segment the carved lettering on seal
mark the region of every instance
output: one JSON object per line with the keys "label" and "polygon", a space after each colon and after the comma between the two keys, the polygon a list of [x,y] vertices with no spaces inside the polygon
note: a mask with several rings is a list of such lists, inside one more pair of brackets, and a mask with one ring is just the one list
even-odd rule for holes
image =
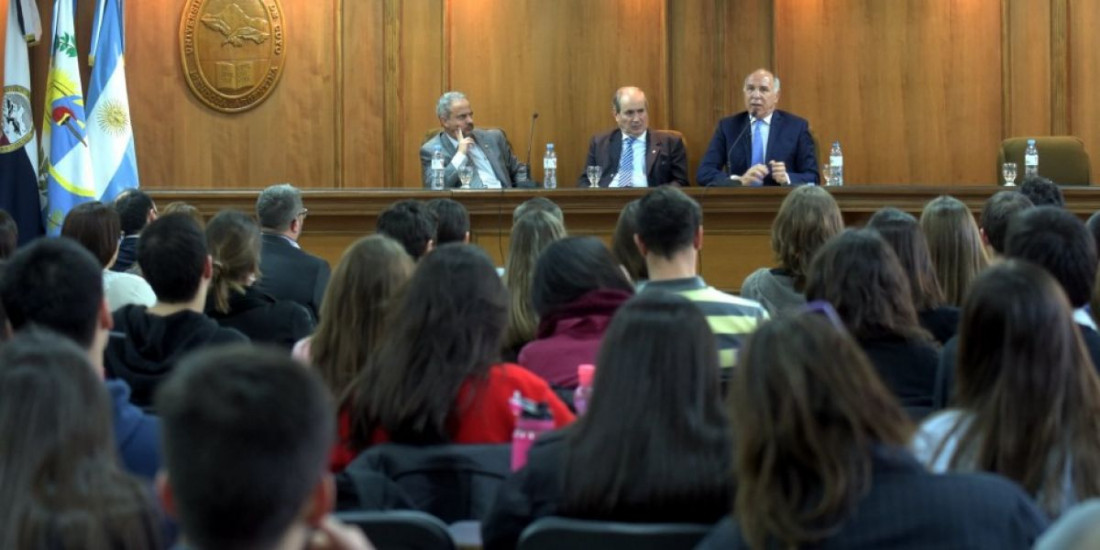
{"label": "carved lettering on seal", "polygon": [[285,21],[279,0],[187,0],[180,25],[179,40],[185,78],[189,87],[199,100],[215,110],[231,113],[241,112],[256,106],[268,97],[280,79],[286,56],[286,39]]}

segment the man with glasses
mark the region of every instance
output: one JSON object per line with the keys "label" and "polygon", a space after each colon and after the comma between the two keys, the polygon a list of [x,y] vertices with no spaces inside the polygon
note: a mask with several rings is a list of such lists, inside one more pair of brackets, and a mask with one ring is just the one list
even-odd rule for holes
{"label": "man with glasses", "polygon": [[303,206],[300,190],[289,184],[279,184],[268,187],[260,193],[256,205],[257,216],[263,232],[260,270],[262,275],[256,284],[259,290],[277,299],[294,301],[306,307],[316,321],[318,317],[322,300],[331,272],[327,262],[302,250],[298,242],[309,210]]}
{"label": "man with glasses", "polygon": [[719,123],[697,172],[697,182],[701,185],[724,186],[744,186],[817,184],[819,177],[814,142],[805,119],[775,108],[779,100],[780,80],[766,69],[758,69],[745,79],[743,90],[746,111],[723,119]]}

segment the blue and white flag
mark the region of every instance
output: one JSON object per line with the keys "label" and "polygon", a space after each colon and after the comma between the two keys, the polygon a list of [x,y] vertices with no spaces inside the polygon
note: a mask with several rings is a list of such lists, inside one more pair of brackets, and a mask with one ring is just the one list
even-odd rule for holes
{"label": "blue and white flag", "polygon": [[45,111],[42,129],[42,165],[40,169],[40,181],[47,193],[47,205],[45,215],[47,234],[53,236],[58,235],[65,216],[75,205],[98,199],[87,137],[84,99],[78,62],[73,16],[75,0],[55,0],[54,9],[51,57],[44,106]]}
{"label": "blue and white flag", "polygon": [[28,44],[37,41],[41,32],[37,9],[34,0],[11,0],[7,17],[6,41],[3,67],[2,98],[0,102],[0,207],[11,215],[17,226],[20,245],[42,235],[41,205],[38,184],[38,147],[31,106],[31,85]]}
{"label": "blue and white flag", "polygon": [[97,197],[104,202],[110,202],[124,189],[139,187],[138,174],[128,100],[124,59],[125,43],[123,11],[123,0],[98,0],[94,22],[89,63],[92,67],[88,95],[88,139],[91,150]]}

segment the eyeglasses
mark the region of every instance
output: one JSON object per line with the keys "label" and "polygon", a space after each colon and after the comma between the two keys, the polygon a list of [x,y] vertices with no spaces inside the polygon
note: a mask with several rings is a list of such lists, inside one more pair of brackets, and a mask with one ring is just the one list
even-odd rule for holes
{"label": "eyeglasses", "polygon": [[302,210],[298,212],[297,216],[303,218],[303,219],[307,217],[309,210],[304,208]]}

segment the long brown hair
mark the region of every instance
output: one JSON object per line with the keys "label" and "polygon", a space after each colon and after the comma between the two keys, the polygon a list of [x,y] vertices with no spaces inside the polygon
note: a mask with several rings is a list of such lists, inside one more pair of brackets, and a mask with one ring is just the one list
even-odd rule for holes
{"label": "long brown hair", "polygon": [[326,289],[320,312],[318,327],[311,341],[311,363],[316,365],[334,395],[341,395],[357,374],[381,340],[385,323],[385,314],[411,275],[415,264],[400,243],[382,234],[360,238],[345,251]]}
{"label": "long brown hair", "polygon": [[951,462],[951,469],[970,468],[998,473],[1021,484],[1054,517],[1064,511],[1066,477],[1071,475],[1075,501],[1100,496],[1100,383],[1072,315],[1070,306],[1059,284],[1041,268],[1020,260],[1009,260],[988,270],[975,280],[961,313],[955,406],[969,414],[971,421],[958,423],[951,434],[960,438]]}
{"label": "long brown hair", "polygon": [[539,255],[550,244],[567,236],[564,226],[559,219],[545,211],[534,211],[520,217],[512,228],[509,252],[505,268],[504,284],[510,293],[509,321],[504,343],[505,349],[517,348],[534,339],[538,323],[538,318],[531,300],[531,286],[534,276]]}
{"label": "long brown hair", "polygon": [[635,199],[625,205],[621,211],[613,234],[611,251],[614,257],[627,272],[633,283],[648,279],[648,267],[634,240],[634,236],[637,232],[637,215],[639,208],[639,199]]}
{"label": "long brown hair", "polygon": [[850,514],[861,497],[870,491],[873,447],[878,445],[902,447],[908,444],[914,429],[898,402],[886,388],[855,341],[818,315],[805,314],[767,322],[753,333],[742,351],[730,390],[731,420],[733,425],[737,488],[735,506],[736,518],[750,547],[761,550],[776,540],[785,548],[817,543],[831,534]]}
{"label": "long brown hair", "polygon": [[908,278],[914,307],[918,312],[940,308],[945,302],[944,294],[940,286],[932,261],[927,242],[916,218],[909,214],[893,208],[884,208],[876,212],[868,222],[868,228],[875,230],[891,246]]}
{"label": "long brown hair", "polygon": [[789,271],[794,281],[795,289],[801,292],[805,284],[805,274],[815,253],[826,242],[844,229],[844,222],[839,208],[835,200],[824,188],[815,186],[800,186],[791,191],[784,200],[773,222],[771,230],[771,246],[780,268]]}
{"label": "long brown hair", "polygon": [[972,281],[989,263],[975,219],[967,206],[956,198],[944,195],[932,200],[927,203],[920,217],[920,226],[925,235],[936,273],[947,303],[954,306],[960,306]]}
{"label": "long brown hair", "polygon": [[224,314],[229,312],[229,299],[234,294],[243,294],[250,278],[259,276],[260,254],[262,243],[259,225],[249,216],[237,210],[223,210],[213,217],[205,228],[207,246],[213,261],[213,278],[210,291],[213,297],[214,309],[218,312]]}

